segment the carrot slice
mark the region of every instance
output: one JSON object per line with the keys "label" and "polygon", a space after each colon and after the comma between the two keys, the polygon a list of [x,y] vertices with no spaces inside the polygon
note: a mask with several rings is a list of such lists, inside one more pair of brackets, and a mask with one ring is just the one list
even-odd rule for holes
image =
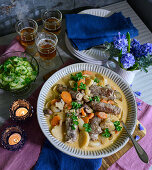
{"label": "carrot slice", "polygon": [[94,113],[90,113],[88,116],[89,119],[92,119],[94,117]]}
{"label": "carrot slice", "polygon": [[89,77],[85,77],[85,81],[87,81],[91,79]]}
{"label": "carrot slice", "polygon": [[87,75],[85,74],[90,75],[94,74],[90,71],[89,71],[86,70],[82,72],[83,75]]}
{"label": "carrot slice", "polygon": [[115,104],[113,100],[109,100],[108,103],[114,105]]}
{"label": "carrot slice", "polygon": [[106,103],[108,103],[106,100],[102,99],[101,98],[101,102]]}
{"label": "carrot slice", "polygon": [[64,102],[68,104],[72,102],[72,98],[70,93],[67,91],[63,91],[61,94],[61,98],[62,98]]}
{"label": "carrot slice", "polygon": [[67,104],[65,104],[64,108],[70,110],[72,107],[71,103]]}
{"label": "carrot slice", "polygon": [[61,120],[60,116],[56,115],[56,117],[55,115],[51,121],[51,126],[53,127],[57,125],[59,125],[60,120]]}
{"label": "carrot slice", "polygon": [[89,118],[87,117],[82,117],[82,118],[84,122],[85,123],[89,123]]}
{"label": "carrot slice", "polygon": [[106,119],[107,118],[107,114],[104,112],[98,112],[96,113],[98,117],[102,119]]}
{"label": "carrot slice", "polygon": [[81,108],[81,110],[82,116],[86,116],[86,114],[83,108]]}
{"label": "carrot slice", "polygon": [[85,84],[85,80],[84,79],[80,79],[77,83],[78,83],[78,88],[81,84],[81,83]]}
{"label": "carrot slice", "polygon": [[58,100],[59,99],[54,99],[51,101],[51,105],[54,105]]}

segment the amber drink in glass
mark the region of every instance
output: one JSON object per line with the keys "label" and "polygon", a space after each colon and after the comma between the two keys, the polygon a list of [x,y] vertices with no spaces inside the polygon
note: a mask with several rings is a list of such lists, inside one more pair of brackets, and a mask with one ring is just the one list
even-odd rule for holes
{"label": "amber drink in glass", "polygon": [[[49,33],[42,32],[40,34],[39,32],[36,40],[36,44],[38,52],[40,56],[40,65],[43,66],[41,65],[45,66],[42,64],[46,64],[46,66],[49,66],[51,60],[56,57],[56,48],[58,40],[57,36],[55,34],[51,33],[47,34]],[[46,63],[43,63],[44,62]]]}
{"label": "amber drink in glass", "polygon": [[58,10],[53,10],[55,11],[51,10],[53,11],[45,11],[42,15],[43,24],[45,31],[49,33],[51,32],[57,35],[61,32],[61,27],[62,17],[62,13]]}
{"label": "amber drink in glass", "polygon": [[25,47],[34,45],[36,36],[37,34],[38,25],[37,25],[36,21],[35,21],[31,19],[24,19],[26,20],[21,20],[17,22],[15,27],[16,29],[16,30],[20,36],[20,41],[23,46],[25,46]]}

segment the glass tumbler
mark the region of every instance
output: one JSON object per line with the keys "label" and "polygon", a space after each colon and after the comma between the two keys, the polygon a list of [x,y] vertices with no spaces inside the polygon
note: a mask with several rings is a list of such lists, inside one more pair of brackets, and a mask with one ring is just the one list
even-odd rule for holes
{"label": "glass tumbler", "polygon": [[43,24],[45,31],[49,33],[51,32],[57,35],[61,32],[61,27],[62,17],[62,13],[58,10],[53,10],[51,11],[45,11],[42,15]]}
{"label": "glass tumbler", "polygon": [[25,46],[25,47],[34,45],[36,36],[37,34],[38,25],[37,25],[36,21],[35,21],[32,19],[24,19],[26,20],[21,20],[16,23],[15,27],[16,31],[20,36],[20,41],[23,46]]}
{"label": "glass tumbler", "polygon": [[43,32],[39,32],[41,33],[38,33],[36,40],[36,44],[37,48],[40,58],[39,63],[42,67],[47,68],[49,68],[53,66],[53,64],[54,64],[52,59],[56,57],[56,49],[58,41],[58,40],[57,36],[53,33],[48,33],[50,34]]}

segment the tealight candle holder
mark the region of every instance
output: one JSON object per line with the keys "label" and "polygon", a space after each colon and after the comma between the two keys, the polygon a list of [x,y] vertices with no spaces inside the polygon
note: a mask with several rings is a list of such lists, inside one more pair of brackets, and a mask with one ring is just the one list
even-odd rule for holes
{"label": "tealight candle holder", "polygon": [[14,101],[10,107],[10,116],[12,120],[19,121],[23,121],[32,116],[33,112],[34,112],[33,107],[29,102],[24,99],[19,99],[15,101]]}
{"label": "tealight candle holder", "polygon": [[23,130],[18,126],[9,126],[11,127],[7,127],[2,133],[1,139],[1,143],[5,149],[6,148],[8,150],[12,151],[16,151],[23,147],[23,146],[25,142],[25,134]]}

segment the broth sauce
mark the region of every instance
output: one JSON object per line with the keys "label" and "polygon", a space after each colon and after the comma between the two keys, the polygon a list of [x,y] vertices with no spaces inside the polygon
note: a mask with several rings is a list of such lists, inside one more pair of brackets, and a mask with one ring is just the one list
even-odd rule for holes
{"label": "broth sauce", "polygon": [[[102,75],[106,81],[106,84],[108,84],[112,87],[117,91],[121,93],[122,97],[122,102],[118,100],[115,100],[120,108],[121,108],[121,113],[119,117],[119,120],[123,120],[124,124],[125,123],[127,118],[127,114],[128,108],[126,99],[124,94],[118,85],[112,81],[112,80],[107,77],[103,75]],[[118,133],[111,135],[113,136],[112,139],[105,138],[100,135],[99,136],[97,142],[102,144],[95,146],[94,146],[90,143],[93,143],[90,141],[89,145],[84,149],[87,150],[99,150],[107,147],[111,145],[119,136],[121,132],[118,132]],[[51,100],[57,97],[57,93],[56,95],[53,91],[53,86],[48,93],[47,97],[46,98],[46,103]],[[59,80],[56,84],[60,84],[67,85],[69,81],[70,77],[70,75],[68,75]],[[67,143],[66,141],[66,144],[76,148],[79,148],[80,150],[79,143],[79,133],[76,141],[72,143]],[[65,126],[63,126],[63,140],[60,140],[65,143],[64,139],[65,131]],[[50,117],[47,117],[48,126],[51,128],[50,119]],[[100,76],[101,74],[94,72],[93,71],[93,75],[98,75]],[[74,74],[73,72],[72,74]]]}

